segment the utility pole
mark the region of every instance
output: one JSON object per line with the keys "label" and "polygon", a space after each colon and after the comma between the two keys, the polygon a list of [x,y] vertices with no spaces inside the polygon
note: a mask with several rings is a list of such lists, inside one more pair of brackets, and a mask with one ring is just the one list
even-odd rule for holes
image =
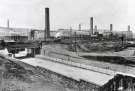
{"label": "utility pole", "polygon": [[69,38],[72,45],[72,27],[70,27],[70,36],[69,37],[71,38]]}

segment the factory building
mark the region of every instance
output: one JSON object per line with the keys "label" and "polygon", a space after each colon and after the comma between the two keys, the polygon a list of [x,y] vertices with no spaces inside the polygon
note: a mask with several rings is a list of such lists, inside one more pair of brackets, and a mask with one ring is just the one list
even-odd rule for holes
{"label": "factory building", "polygon": [[109,38],[112,33],[114,36],[122,37],[122,36],[126,39],[133,39],[133,32],[131,31],[115,31],[111,32],[109,31],[105,31],[102,33],[105,38]]}
{"label": "factory building", "polygon": [[0,27],[0,40],[9,41],[23,41],[28,40],[29,33],[30,29],[20,28],[12,28]]}
{"label": "factory building", "polygon": [[131,31],[123,31],[119,32],[116,32],[116,34],[118,34],[120,36],[124,36],[126,40],[127,39],[132,39],[133,37],[133,32]]}
{"label": "factory building", "polygon": [[89,34],[89,30],[80,30],[82,31],[78,30],[80,31],[76,30],[72,30],[72,31],[69,29],[64,29],[58,30],[55,36],[55,38],[71,38],[72,36],[76,36],[77,39],[90,39],[88,40],[95,39],[99,39],[101,34],[103,37],[103,38],[108,39],[116,39],[116,37],[119,38],[123,36],[124,36],[125,39],[132,39],[133,37],[133,32],[131,31],[116,31],[112,30],[112,27],[111,30],[103,30],[97,29],[97,27],[96,25],[94,31],[96,31],[92,34]]}
{"label": "factory building", "polygon": [[75,30],[65,29],[62,29],[58,30],[55,36],[56,39],[68,39],[75,40],[75,39],[79,40],[77,39],[82,40],[88,40],[92,37],[94,36],[92,35],[91,34],[90,36],[89,31],[79,30]]}
{"label": "factory building", "polygon": [[[45,36],[43,35],[45,34],[44,30],[42,30],[32,29],[29,35],[31,37],[28,37],[32,40],[44,40]],[[53,38],[57,32],[57,31],[52,30],[52,31],[49,32],[49,34],[51,37],[49,38]]]}

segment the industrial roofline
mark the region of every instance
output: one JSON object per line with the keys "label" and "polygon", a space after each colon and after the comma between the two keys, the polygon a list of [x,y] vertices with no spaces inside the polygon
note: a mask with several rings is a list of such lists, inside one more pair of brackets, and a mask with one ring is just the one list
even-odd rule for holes
{"label": "industrial roofline", "polygon": [[116,72],[115,76],[116,75],[118,75],[118,74],[126,76],[134,77],[135,79],[135,75],[127,73],[120,72]]}

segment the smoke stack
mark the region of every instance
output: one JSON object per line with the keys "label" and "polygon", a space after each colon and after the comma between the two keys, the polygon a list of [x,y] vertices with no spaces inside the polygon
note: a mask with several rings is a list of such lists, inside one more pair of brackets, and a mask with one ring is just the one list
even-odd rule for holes
{"label": "smoke stack", "polygon": [[90,29],[92,35],[93,33],[93,17],[91,17],[90,20]]}
{"label": "smoke stack", "polygon": [[7,21],[7,28],[9,28],[9,18]]}
{"label": "smoke stack", "polygon": [[97,31],[97,26],[95,24],[95,29],[94,29],[96,33]]}
{"label": "smoke stack", "polygon": [[79,24],[79,31],[81,31],[81,24]]}
{"label": "smoke stack", "polygon": [[49,14],[49,8],[45,8],[45,35],[44,33],[45,37],[44,35],[45,39],[50,37],[50,27]]}
{"label": "smoke stack", "polygon": [[110,24],[110,32],[114,31],[113,30],[113,24]]}
{"label": "smoke stack", "polygon": [[128,25],[128,31],[130,31],[130,25]]}

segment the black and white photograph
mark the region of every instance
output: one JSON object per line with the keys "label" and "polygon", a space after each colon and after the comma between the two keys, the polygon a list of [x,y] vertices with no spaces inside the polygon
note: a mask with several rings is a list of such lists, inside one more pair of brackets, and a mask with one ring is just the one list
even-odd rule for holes
{"label": "black and white photograph", "polygon": [[135,91],[135,0],[0,0],[0,91]]}

